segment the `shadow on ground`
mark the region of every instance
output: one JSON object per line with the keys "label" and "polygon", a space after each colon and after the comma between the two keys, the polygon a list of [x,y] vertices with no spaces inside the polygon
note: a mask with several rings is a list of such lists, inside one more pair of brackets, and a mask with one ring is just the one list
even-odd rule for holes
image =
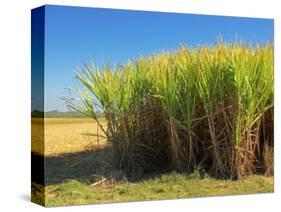
{"label": "shadow on ground", "polygon": [[[69,153],[56,156],[47,156],[45,157],[41,155],[32,153],[31,155],[32,167],[32,182],[43,185],[50,185],[62,183],[68,180],[76,180],[87,183],[91,183],[96,182],[97,178],[108,177],[106,178],[112,177],[113,173],[112,174],[111,155],[111,151],[109,147],[105,147],[81,152],[73,153]],[[116,173],[113,174],[116,175]]]}

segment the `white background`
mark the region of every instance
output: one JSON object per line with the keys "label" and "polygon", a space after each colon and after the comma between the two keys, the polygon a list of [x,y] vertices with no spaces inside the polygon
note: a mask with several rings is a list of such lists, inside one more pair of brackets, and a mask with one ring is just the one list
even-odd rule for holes
{"label": "white background", "polygon": [[281,205],[280,160],[280,124],[281,120],[280,99],[280,66],[280,40],[281,6],[274,0],[253,1],[249,0],[207,0],[203,1],[197,0],[90,0],[59,0],[55,1],[25,0],[2,0],[0,4],[0,107],[0,211],[32,211],[45,209],[30,202],[30,151],[31,147],[30,138],[30,49],[30,9],[45,4],[75,5],[80,6],[145,10],[205,14],[275,18],[275,24],[275,193],[271,194],[202,198],[177,200],[111,204],[49,208],[49,210],[62,211],[74,211],[78,210],[85,211],[138,211],[157,210],[172,211],[176,210],[199,211],[243,211],[276,211]]}

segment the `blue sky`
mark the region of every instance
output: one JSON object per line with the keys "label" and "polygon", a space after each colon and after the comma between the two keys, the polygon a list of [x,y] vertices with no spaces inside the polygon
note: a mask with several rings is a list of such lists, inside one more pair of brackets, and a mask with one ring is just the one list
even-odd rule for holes
{"label": "blue sky", "polygon": [[110,61],[111,64],[124,63],[129,59],[142,55],[150,55],[161,50],[172,50],[183,44],[194,47],[203,44],[214,44],[220,34],[224,41],[229,42],[242,39],[244,42],[253,44],[273,41],[274,34],[273,25],[273,20],[267,19],[240,18],[216,16],[209,16],[185,14],[150,12],[121,10],[101,9],[77,7],[53,6],[45,6],[45,98],[46,111],[53,110],[66,110],[64,103],[58,98],[69,95],[65,88],[71,87],[72,88],[79,87],[79,84],[74,77],[78,67],[82,67],[83,61],[88,62],[93,61],[96,65],[101,64],[102,61],[106,62]]}

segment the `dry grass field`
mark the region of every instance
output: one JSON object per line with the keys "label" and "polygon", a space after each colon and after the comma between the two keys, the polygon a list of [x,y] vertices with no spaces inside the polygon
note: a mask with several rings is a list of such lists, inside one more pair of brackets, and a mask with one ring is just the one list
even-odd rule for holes
{"label": "dry grass field", "polygon": [[[105,140],[102,131],[98,128],[97,124],[94,120],[86,118],[45,118],[45,121],[41,118],[32,118],[32,152],[42,155],[49,156],[57,156],[63,154],[71,153],[80,152],[87,150],[90,148],[101,147],[105,145]],[[91,136],[90,134],[99,134],[100,136],[98,140],[96,136]],[[101,123],[106,127],[106,122],[101,119]],[[45,143],[43,143],[43,134],[45,139]],[[43,133],[44,121],[45,123],[45,128]]]}

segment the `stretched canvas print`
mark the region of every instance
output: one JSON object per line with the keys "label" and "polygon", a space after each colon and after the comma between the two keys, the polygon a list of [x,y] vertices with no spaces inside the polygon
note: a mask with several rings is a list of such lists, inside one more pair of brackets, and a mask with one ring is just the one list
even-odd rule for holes
{"label": "stretched canvas print", "polygon": [[32,201],[45,206],[58,206],[183,198],[249,194],[273,192],[274,157],[274,136],[273,132],[274,112],[274,21],[270,19],[218,16],[142,11],[90,8],[46,5],[32,10],[32,154]]}

